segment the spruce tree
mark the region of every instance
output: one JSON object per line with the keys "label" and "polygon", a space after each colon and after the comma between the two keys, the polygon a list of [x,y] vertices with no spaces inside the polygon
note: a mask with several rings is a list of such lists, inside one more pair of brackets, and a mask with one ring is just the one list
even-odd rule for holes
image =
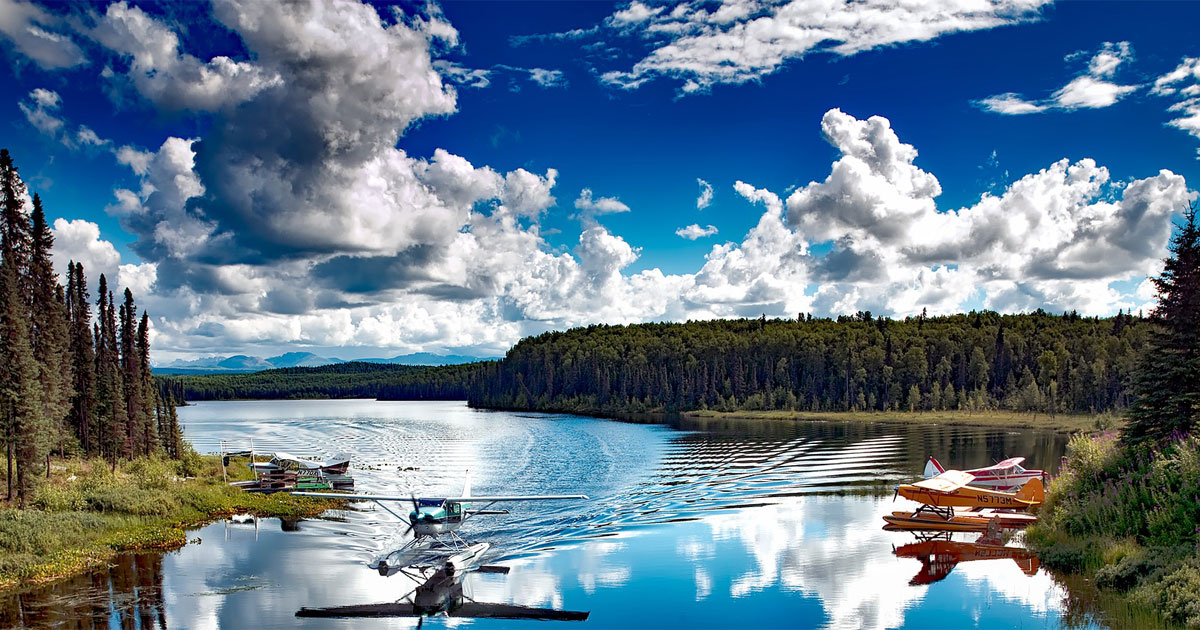
{"label": "spruce tree", "polygon": [[1170,256],[1165,260],[1162,274],[1152,280],[1157,290],[1158,304],[1150,318],[1156,324],[1138,367],[1133,386],[1135,397],[1123,435],[1130,442],[1165,441],[1175,436],[1193,433],[1200,425],[1200,231],[1194,206],[1185,212],[1183,222],[1177,226],[1169,246]]}
{"label": "spruce tree", "polygon": [[30,286],[29,278],[30,228],[24,209],[24,186],[7,151],[0,150],[0,259],[0,417],[6,449],[8,480],[8,499],[19,496],[23,505],[31,478],[29,474],[45,445],[41,389],[38,382],[38,370],[31,341],[28,293],[24,288]]}
{"label": "spruce tree", "polygon": [[146,452],[146,445],[142,442],[146,433],[144,427],[149,421],[145,414],[143,403],[143,382],[140,365],[140,356],[136,326],[137,311],[131,289],[125,288],[123,302],[119,308],[120,367],[127,418],[126,426],[129,456]]}
{"label": "spruce tree", "polygon": [[143,437],[142,435],[143,454],[148,455],[159,449],[157,422],[154,415],[153,403],[155,396],[150,365],[149,346],[149,321],[148,314],[144,310],[138,327],[136,348],[137,354],[138,381],[140,386],[140,397]]}
{"label": "spruce tree", "polygon": [[[30,266],[31,342],[35,360],[38,366],[47,434],[45,442],[62,450],[67,433],[66,426],[73,384],[72,363],[69,354],[68,325],[62,287],[53,268],[50,252],[53,245],[53,236],[47,224],[40,198],[36,193],[33,198]],[[50,449],[46,449],[46,471],[48,476]]]}
{"label": "spruce tree", "polygon": [[128,418],[116,330],[117,326],[112,292],[108,290],[107,278],[102,274],[99,280],[97,310],[98,325],[95,329],[96,345],[97,399],[97,416],[100,433],[100,448],[115,468],[117,459],[131,455],[128,428]]}
{"label": "spruce tree", "polygon": [[70,350],[73,361],[73,387],[71,403],[71,423],[84,454],[94,454],[99,449],[95,439],[96,372],[94,344],[92,330],[90,297],[82,263],[70,262],[68,268],[67,307],[70,323]]}

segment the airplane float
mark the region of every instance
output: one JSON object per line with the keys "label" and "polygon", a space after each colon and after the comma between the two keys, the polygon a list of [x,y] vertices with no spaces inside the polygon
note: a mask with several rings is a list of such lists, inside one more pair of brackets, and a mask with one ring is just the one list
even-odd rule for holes
{"label": "airplane float", "polygon": [[394,602],[351,605],[321,608],[301,608],[295,615],[299,617],[320,618],[399,617],[418,617],[418,629],[425,616],[442,615],[448,617],[473,618],[524,619],[568,621],[585,621],[591,613],[545,608],[537,608],[511,604],[480,602],[473,599],[464,588],[464,578],[470,572],[475,571],[483,573],[508,573],[508,567],[483,565],[461,571],[451,571],[444,567],[436,570],[429,576],[420,578],[406,571],[406,575],[418,582],[418,586],[407,595]]}

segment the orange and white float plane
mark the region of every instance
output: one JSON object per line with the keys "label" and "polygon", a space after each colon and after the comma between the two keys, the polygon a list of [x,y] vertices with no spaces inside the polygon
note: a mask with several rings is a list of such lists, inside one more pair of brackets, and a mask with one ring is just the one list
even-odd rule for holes
{"label": "orange and white float plane", "polygon": [[[894,512],[883,517],[888,524],[901,529],[934,529],[956,531],[984,531],[988,520],[995,519],[1002,527],[1018,527],[1028,524],[1032,517],[995,510],[1027,510],[1044,502],[1044,488],[1040,478],[1030,479],[1015,494],[967,485],[973,480],[973,474],[952,470],[922,481],[898,486],[897,494],[923,505],[914,512]],[[955,507],[975,511],[960,515],[955,515]]]}

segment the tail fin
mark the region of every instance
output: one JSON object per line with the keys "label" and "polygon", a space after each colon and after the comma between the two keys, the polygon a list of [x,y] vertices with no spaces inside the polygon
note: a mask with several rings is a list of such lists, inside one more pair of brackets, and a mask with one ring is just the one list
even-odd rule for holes
{"label": "tail fin", "polygon": [[469,468],[465,474],[464,488],[462,492],[462,497],[466,498],[470,496],[471,488],[471,480]]}
{"label": "tail fin", "polygon": [[944,467],[932,456],[930,456],[926,464],[923,474],[924,478],[929,478],[937,476],[945,471]]}
{"label": "tail fin", "polygon": [[1031,502],[1036,505],[1044,502],[1045,497],[1043,484],[1040,478],[1034,478],[1029,481],[1016,492],[1016,498]]}

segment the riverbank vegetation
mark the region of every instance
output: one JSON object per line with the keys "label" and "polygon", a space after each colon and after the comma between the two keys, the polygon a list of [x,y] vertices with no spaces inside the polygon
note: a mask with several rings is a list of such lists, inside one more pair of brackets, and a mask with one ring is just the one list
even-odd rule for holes
{"label": "riverbank vegetation", "polygon": [[37,490],[39,479],[51,474],[51,454],[105,458],[113,468],[122,460],[163,454],[176,457],[181,453],[181,435],[172,403],[157,398],[149,366],[149,316],[142,311],[140,321],[132,292],[127,287],[118,306],[103,274],[99,277],[96,320],[92,319],[89,287],[82,264],[70,262],[64,288],[52,265],[53,238],[39,194],[35,193],[27,204],[27,190],[7,150],[0,150],[0,431],[6,454],[7,499],[25,506]]}
{"label": "riverbank vegetation", "polygon": [[681,415],[690,418],[802,421],[896,422],[901,423],[961,425],[1006,428],[1048,429],[1067,434],[1117,429],[1124,423],[1124,417],[1112,411],[1095,414],[1060,413],[1051,418],[1043,414],[1002,410],[967,411],[947,410],[916,412],[845,411],[841,412],[820,412],[783,410],[722,412],[710,410],[685,412]]}
{"label": "riverbank vegetation", "polygon": [[1122,432],[1072,438],[1061,474],[1051,484],[1037,525],[1028,530],[1028,539],[1048,567],[1093,577],[1099,587],[1123,593],[1134,603],[1158,612],[1169,622],[1200,629],[1200,477],[1200,231],[1193,208],[1173,237],[1162,275],[1155,280],[1160,304],[1149,320],[1153,329],[1133,380],[1133,404]]}
{"label": "riverbank vegetation", "polygon": [[174,548],[184,543],[184,526],[235,511],[280,515],[312,515],[329,505],[297,499],[253,496],[227,486],[213,470],[213,461],[197,457],[183,441],[173,400],[160,397],[151,377],[149,358],[150,321],[147,312],[140,312],[128,287],[118,304],[104,274],[99,277],[95,319],[84,266],[69,262],[64,287],[52,264],[53,239],[40,195],[29,196],[9,153],[0,149],[0,437],[5,449],[7,501],[0,504],[0,588],[69,575],[106,561],[114,553],[131,550]]}
{"label": "riverbank vegetation", "polygon": [[[39,485],[29,502],[29,509],[0,508],[0,590],[62,578],[99,566],[120,552],[176,549],[186,544],[186,529],[223,516],[245,513],[289,519],[314,518],[330,508],[345,507],[341,502],[295,497],[282,493],[268,495],[245,492],[224,483],[219,457],[197,455],[187,447],[179,460],[156,455],[119,462],[115,468],[103,458],[76,459],[52,464],[51,479]],[[246,477],[249,468],[242,466],[236,471]]]}

